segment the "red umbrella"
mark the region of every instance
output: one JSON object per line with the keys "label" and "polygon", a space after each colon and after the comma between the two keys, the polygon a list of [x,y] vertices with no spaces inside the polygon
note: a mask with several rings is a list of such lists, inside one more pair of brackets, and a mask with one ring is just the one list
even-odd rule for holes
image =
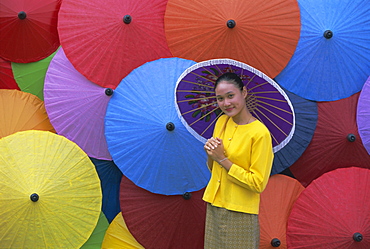
{"label": "red umbrella", "polygon": [[0,57],[13,62],[24,63],[32,62],[40,60],[52,54],[59,47],[59,39],[57,29],[57,18],[61,0],[1,0],[0,5]]}
{"label": "red umbrella", "polygon": [[124,176],[121,182],[120,199],[122,214],[128,228],[137,241],[147,249],[164,249],[168,248],[185,249],[202,249],[204,242],[205,219],[206,205],[202,198],[204,189],[194,192],[188,192],[183,195],[171,195],[169,196],[152,193],[137,186]]}
{"label": "red umbrella", "polygon": [[63,0],[60,11],[58,28],[60,35],[61,44],[68,58],[78,71],[91,81],[104,87],[115,88],[123,78],[132,70],[146,62],[158,59],[162,57],[172,57],[167,44],[164,32],[163,21],[167,0],[128,0],[124,1],[120,0],[113,0],[107,1]]}
{"label": "red umbrella", "polygon": [[1,57],[0,59],[0,89],[15,89],[19,90],[18,84],[16,82],[13,74],[11,62],[4,60]]}
{"label": "red umbrella", "polygon": [[295,179],[286,175],[276,174],[271,176],[265,190],[261,194],[260,210],[259,214],[260,230],[260,249],[271,249],[275,247],[286,248],[286,231],[287,221],[294,203],[304,189],[304,187]]}
{"label": "red umbrella", "polygon": [[301,194],[293,206],[292,211],[288,219],[287,236],[287,240],[288,248],[322,249],[353,248],[361,248],[366,249],[370,248],[370,170],[356,167],[342,168],[326,173],[312,182]]}
{"label": "red umbrella", "polygon": [[295,163],[289,167],[294,176],[306,187],[310,182],[328,171],[344,167],[354,166],[366,168],[370,168],[370,156],[367,152],[363,144],[359,135],[356,120],[356,112],[359,93],[347,98],[335,101],[325,102],[318,102],[318,120],[315,132],[310,143],[302,155]]}

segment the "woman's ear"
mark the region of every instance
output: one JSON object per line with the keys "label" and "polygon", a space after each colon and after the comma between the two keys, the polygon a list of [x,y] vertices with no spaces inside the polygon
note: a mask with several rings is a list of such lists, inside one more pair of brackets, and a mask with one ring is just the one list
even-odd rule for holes
{"label": "woman's ear", "polygon": [[244,86],[242,90],[242,94],[245,99],[247,96],[247,90],[245,86]]}

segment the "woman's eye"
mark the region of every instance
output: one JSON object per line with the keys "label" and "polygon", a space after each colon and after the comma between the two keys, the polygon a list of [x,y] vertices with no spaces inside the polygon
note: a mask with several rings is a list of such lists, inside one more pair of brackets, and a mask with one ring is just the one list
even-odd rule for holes
{"label": "woman's eye", "polygon": [[229,96],[228,94],[228,98],[233,98],[234,94],[230,94]]}

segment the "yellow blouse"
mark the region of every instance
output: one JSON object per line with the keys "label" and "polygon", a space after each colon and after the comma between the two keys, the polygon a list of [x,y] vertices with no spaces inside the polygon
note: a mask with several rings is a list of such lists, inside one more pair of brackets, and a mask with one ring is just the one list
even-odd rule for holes
{"label": "yellow blouse", "polygon": [[226,153],[226,155],[233,164],[228,172],[216,162],[213,162],[212,173],[211,178],[204,193],[203,200],[210,203],[215,206],[224,208],[235,211],[254,214],[258,214],[259,210],[260,194],[266,187],[270,175],[274,155],[272,148],[272,140],[269,130],[258,120],[245,125],[238,125],[232,119],[223,114],[218,120],[215,126],[214,133],[214,137],[218,137],[222,139]]}

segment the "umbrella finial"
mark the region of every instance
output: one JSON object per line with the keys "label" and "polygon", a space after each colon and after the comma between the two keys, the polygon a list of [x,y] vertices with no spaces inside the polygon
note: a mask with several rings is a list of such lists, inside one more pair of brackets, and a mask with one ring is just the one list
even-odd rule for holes
{"label": "umbrella finial", "polygon": [[108,97],[109,96],[113,95],[113,91],[114,93],[113,89],[109,88],[107,88],[105,89],[105,93]]}
{"label": "umbrella finial", "polygon": [[271,240],[271,245],[274,247],[279,247],[281,245],[281,241],[277,238],[275,238]]}
{"label": "umbrella finial", "polygon": [[353,239],[357,242],[361,242],[363,239],[363,237],[361,233],[356,232],[356,233],[353,234]]}
{"label": "umbrella finial", "polygon": [[327,30],[325,31],[323,36],[327,39],[329,39],[333,37],[333,32],[331,30]]}
{"label": "umbrella finial", "polygon": [[347,135],[347,140],[351,142],[354,142],[356,140],[356,136],[353,134],[351,133]]}
{"label": "umbrella finial", "polygon": [[236,22],[235,21],[231,19],[232,20],[228,20],[227,23],[227,27],[231,29],[235,27],[236,26]]}
{"label": "umbrella finial", "polygon": [[31,201],[36,202],[39,200],[39,195],[35,193],[31,194],[30,197]]}
{"label": "umbrella finial", "polygon": [[166,125],[166,129],[169,131],[173,131],[175,129],[175,125],[171,122],[168,122]]}
{"label": "umbrella finial", "polygon": [[22,11],[21,10],[18,14],[18,18],[22,20],[24,20],[27,16],[26,12]]}
{"label": "umbrella finial", "polygon": [[189,192],[185,192],[183,195],[183,197],[185,200],[189,200],[191,198],[192,194]]}
{"label": "umbrella finial", "polygon": [[130,24],[132,20],[132,17],[129,15],[125,15],[123,19],[123,22],[126,24]]}

